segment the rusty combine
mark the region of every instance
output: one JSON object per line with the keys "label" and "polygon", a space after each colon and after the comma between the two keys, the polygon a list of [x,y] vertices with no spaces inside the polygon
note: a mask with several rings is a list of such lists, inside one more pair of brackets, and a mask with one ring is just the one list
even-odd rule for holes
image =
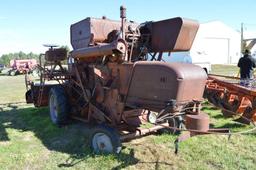
{"label": "rusty combine", "polygon": [[[121,21],[115,21],[104,18],[100,19],[87,18],[70,26],[72,50],[68,55],[65,49],[52,47],[41,56],[46,62],[40,62],[40,82],[27,81],[30,87],[26,93],[27,103],[33,103],[37,107],[48,106],[52,122],[58,125],[64,125],[70,118],[93,124],[90,137],[91,148],[96,152],[119,152],[121,148],[121,142],[149,134],[162,129],[177,130],[183,122],[190,133],[176,140],[181,141],[190,136],[218,131],[209,129],[209,116],[200,112],[200,104],[203,99],[203,95],[207,78],[205,71],[199,67],[191,64],[162,62],[163,53],[178,51],[188,51],[191,47],[199,26],[197,21],[179,17],[155,22],[146,22],[141,24],[126,21],[126,8],[120,7],[120,15]],[[151,127],[145,128],[141,127],[146,121],[151,122]],[[68,63],[68,69],[61,66],[65,59]],[[153,118],[153,121],[148,121],[145,117]]]}

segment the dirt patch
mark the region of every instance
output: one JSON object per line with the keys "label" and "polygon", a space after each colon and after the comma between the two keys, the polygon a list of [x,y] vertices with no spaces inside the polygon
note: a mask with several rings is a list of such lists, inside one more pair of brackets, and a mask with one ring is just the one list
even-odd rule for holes
{"label": "dirt patch", "polygon": [[7,146],[11,144],[11,142],[9,141],[0,141],[0,145],[3,146]]}

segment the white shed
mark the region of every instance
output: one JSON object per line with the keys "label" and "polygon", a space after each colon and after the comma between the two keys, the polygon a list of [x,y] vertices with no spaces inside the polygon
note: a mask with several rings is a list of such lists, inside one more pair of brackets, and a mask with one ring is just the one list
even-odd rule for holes
{"label": "white shed", "polygon": [[[192,63],[200,66],[206,70],[207,72],[211,71],[211,64],[237,64],[241,55],[241,35],[239,31],[237,31],[230,27],[219,21],[211,22],[200,24],[200,26],[190,51],[186,52],[175,52],[171,54],[171,57],[167,57],[165,56],[164,60],[168,62],[183,62]],[[255,59],[256,57],[256,51],[255,53]]]}
{"label": "white shed", "polygon": [[215,21],[211,22],[200,24],[200,26],[197,35],[195,39],[192,47],[189,53],[192,58],[192,62],[194,63],[203,62],[209,62],[212,64],[236,64],[238,61],[240,57],[241,39],[240,33],[232,28],[219,21]]}

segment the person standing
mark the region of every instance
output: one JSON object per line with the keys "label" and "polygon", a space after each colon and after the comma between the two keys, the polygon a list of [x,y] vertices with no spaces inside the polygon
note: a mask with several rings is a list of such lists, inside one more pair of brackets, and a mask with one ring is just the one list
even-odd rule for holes
{"label": "person standing", "polygon": [[250,56],[250,51],[246,49],[244,53],[244,56],[240,58],[237,66],[240,68],[240,75],[241,85],[249,85],[250,80],[254,79],[253,78],[253,68],[255,68],[256,67],[255,62],[251,55]]}

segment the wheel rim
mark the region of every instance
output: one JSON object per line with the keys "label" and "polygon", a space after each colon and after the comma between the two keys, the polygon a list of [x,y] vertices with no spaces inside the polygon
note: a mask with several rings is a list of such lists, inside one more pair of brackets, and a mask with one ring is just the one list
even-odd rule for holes
{"label": "wheel rim", "polygon": [[57,102],[54,95],[51,95],[50,100],[50,112],[51,118],[54,123],[56,123],[57,118],[58,114],[57,109]]}
{"label": "wheel rim", "polygon": [[155,112],[150,112],[148,118],[148,120],[149,122],[154,124],[155,123],[156,123],[157,116]]}
{"label": "wheel rim", "polygon": [[110,153],[113,152],[113,146],[111,140],[109,136],[103,133],[97,133],[93,136],[92,143],[92,144],[94,151],[99,152],[106,152]]}

